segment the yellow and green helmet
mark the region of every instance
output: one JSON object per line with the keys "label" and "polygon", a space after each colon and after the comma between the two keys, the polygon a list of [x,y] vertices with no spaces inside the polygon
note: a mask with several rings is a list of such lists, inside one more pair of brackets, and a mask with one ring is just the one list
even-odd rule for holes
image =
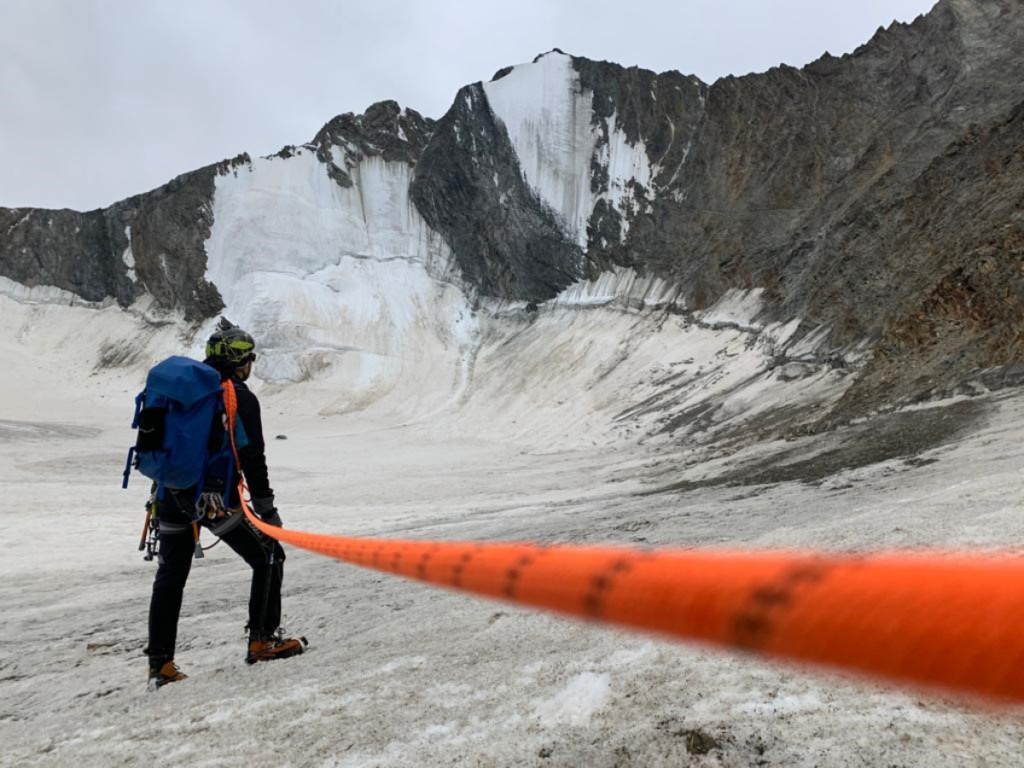
{"label": "yellow and green helmet", "polygon": [[206,344],[205,353],[208,360],[219,363],[231,364],[240,367],[255,358],[255,342],[251,335],[237,326],[220,328],[211,335]]}

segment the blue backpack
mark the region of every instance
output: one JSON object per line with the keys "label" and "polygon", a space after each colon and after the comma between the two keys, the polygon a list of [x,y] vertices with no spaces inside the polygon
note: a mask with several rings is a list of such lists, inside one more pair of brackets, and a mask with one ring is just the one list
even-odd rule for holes
{"label": "blue backpack", "polygon": [[[137,444],[129,450],[122,486],[127,488],[132,467],[157,484],[157,498],[162,498],[164,489],[187,489],[195,486],[197,500],[210,479],[215,476],[223,482],[225,506],[231,493],[234,457],[227,431],[225,402],[219,371],[205,364],[188,358],[173,356],[154,366],[148,373],[145,389],[137,396],[132,428],[138,430]],[[235,440],[239,448],[247,444],[240,420],[236,419]]]}

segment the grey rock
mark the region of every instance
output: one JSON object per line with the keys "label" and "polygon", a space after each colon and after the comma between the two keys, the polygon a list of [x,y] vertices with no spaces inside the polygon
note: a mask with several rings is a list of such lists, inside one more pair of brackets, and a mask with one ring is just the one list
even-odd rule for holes
{"label": "grey rock", "polygon": [[582,248],[569,241],[557,217],[526,183],[505,127],[493,115],[480,83],[461,88],[450,111],[440,120],[416,168],[410,192],[415,205],[430,227],[441,233],[451,247],[465,278],[487,295],[534,301],[548,299],[584,275]]}
{"label": "grey rock", "polygon": [[810,365],[803,363],[791,362],[783,365],[776,370],[776,377],[783,381],[794,381],[812,376],[817,370],[815,366]]}
{"label": "grey rock", "polygon": [[[198,320],[215,315],[224,306],[218,290],[204,279],[207,264],[204,244],[212,224],[212,201],[215,176],[250,162],[247,154],[182,175],[150,193],[127,199],[104,209],[83,213],[68,210],[0,209],[0,274],[27,286],[50,285],[69,291],[93,302],[112,297],[125,307],[145,292],[152,295],[160,307],[181,309],[188,320]],[[136,280],[132,280],[123,256],[130,243],[126,232],[129,227]]]}
{"label": "grey rock", "polygon": [[44,285],[55,286],[71,292],[88,301],[101,301],[114,296],[121,304],[128,304],[135,298],[136,290],[129,278],[122,257],[128,244],[124,232],[137,213],[136,198],[109,209],[81,213],[69,210],[19,209],[0,209],[0,275],[30,287]]}
{"label": "grey rock", "polygon": [[[319,131],[313,142],[318,159],[327,166],[329,175],[342,187],[350,187],[353,183],[348,172],[364,157],[378,156],[389,162],[405,162],[413,166],[418,161],[433,131],[434,122],[411,109],[402,110],[395,101],[383,101],[370,106],[363,115],[347,113],[334,118]],[[341,166],[331,150],[338,147],[343,158]]]}

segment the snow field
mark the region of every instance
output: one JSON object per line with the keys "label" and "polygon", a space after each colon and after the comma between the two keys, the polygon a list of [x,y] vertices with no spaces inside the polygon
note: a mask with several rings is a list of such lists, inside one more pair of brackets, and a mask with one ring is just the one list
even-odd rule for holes
{"label": "snow field", "polygon": [[[275,666],[248,668],[242,662],[246,571],[230,551],[218,546],[194,566],[181,623],[179,661],[191,679],[152,696],[144,693],[146,609],[154,566],[136,551],[146,488],[119,489],[132,399],[148,363],[191,344],[176,325],[154,326],[143,313],[0,300],[0,348],[6,367],[0,383],[0,482],[7,498],[0,508],[0,603],[17,644],[0,651],[0,766],[289,764],[298,766],[547,765],[1017,765],[1023,731],[1018,717],[997,716],[934,698],[568,621],[438,590],[290,550],[286,569],[285,624],[313,641],[309,654]],[[471,383],[456,398],[456,384],[437,376],[435,396],[405,412],[385,395],[345,414],[322,415],[336,397],[316,375],[305,384],[263,384],[263,408],[269,443],[272,477],[286,525],[309,530],[386,537],[529,540],[679,546],[874,548],[920,546],[992,548],[1018,544],[1024,535],[1020,505],[1024,403],[1018,398],[992,398],[989,424],[965,440],[933,450],[918,464],[893,460],[837,473],[819,485],[798,482],[641,495],[681,479],[708,479],[782,446],[762,443],[722,453],[708,434],[643,440],[642,416],[631,434],[613,416],[661,389],[643,381],[683,353],[709,377],[685,395],[729,403],[746,389],[727,386],[728,378],[766,388],[748,407],[813,395],[821,382],[777,382],[764,370],[750,332],[622,306],[568,307],[552,301],[530,317],[482,315]],[[104,349],[135,350],[119,366],[96,368]],[[827,450],[820,438],[806,438],[803,451]],[[459,353],[449,348],[441,364],[450,372]]]}

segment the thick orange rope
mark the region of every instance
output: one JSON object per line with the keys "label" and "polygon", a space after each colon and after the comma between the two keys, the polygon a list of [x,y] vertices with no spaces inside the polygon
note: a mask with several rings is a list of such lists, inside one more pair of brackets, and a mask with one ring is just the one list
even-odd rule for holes
{"label": "thick orange rope", "polygon": [[350,563],[438,585],[608,623],[785,658],[842,668],[896,681],[1024,703],[1024,563],[1019,559],[897,554],[863,557],[808,554],[678,551],[647,552],[624,549],[489,543],[485,544],[362,539],[286,530],[262,523],[242,501],[248,520],[265,534],[280,541]]}
{"label": "thick orange rope", "polygon": [[[627,549],[492,543],[464,543],[356,538],[281,529],[258,520],[246,502],[243,481],[239,488],[248,522],[273,539],[347,562],[446,587],[602,622],[789,659],[854,671],[893,681],[1024,703],[1024,561],[1018,558],[900,553],[860,556],[790,553],[715,552],[684,550],[642,551]],[[226,386],[230,424],[234,419],[234,391]]]}
{"label": "thick orange rope", "polygon": [[236,469],[239,477],[242,478],[242,470],[239,461],[239,456],[236,444],[234,431],[237,412],[237,397],[233,383],[230,379],[225,379],[221,384],[224,399],[226,427],[229,437],[235,461]]}

